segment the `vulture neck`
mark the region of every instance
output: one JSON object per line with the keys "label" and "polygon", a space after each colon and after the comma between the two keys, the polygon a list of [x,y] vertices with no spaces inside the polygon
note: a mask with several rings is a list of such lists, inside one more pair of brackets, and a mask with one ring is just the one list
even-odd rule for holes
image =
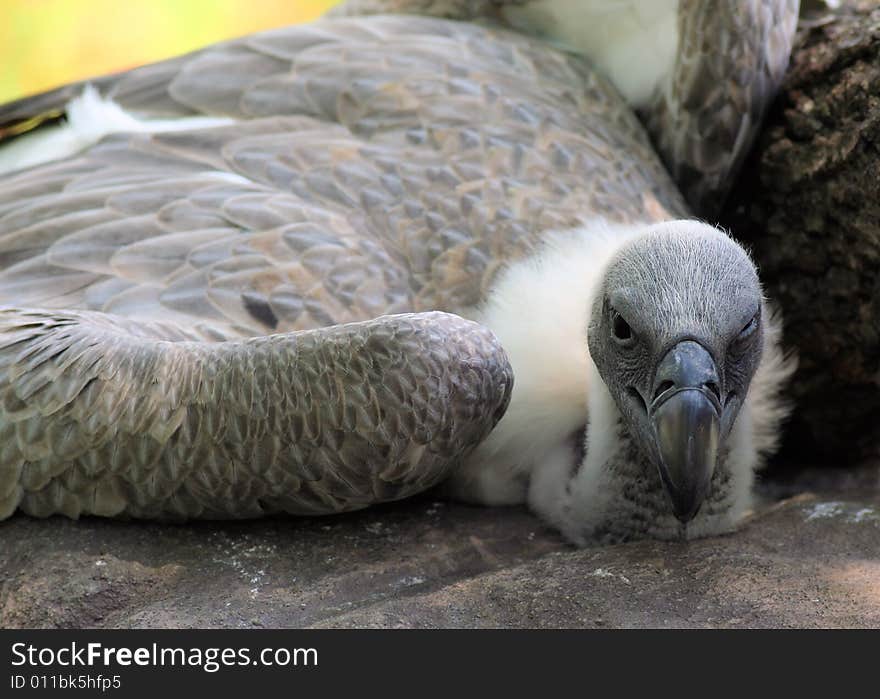
{"label": "vulture neck", "polygon": [[525,502],[528,479],[535,468],[544,469],[549,455],[558,453],[569,469],[574,465],[588,414],[587,398],[593,389],[587,335],[591,303],[608,261],[623,242],[642,233],[643,226],[619,226],[597,221],[587,227],[548,235],[532,255],[511,265],[499,276],[484,305],[477,309],[464,309],[459,312],[491,329],[506,351],[515,375],[511,401],[505,416],[468,462],[452,492],[460,498],[488,504],[511,504]]}
{"label": "vulture neck", "polygon": [[[673,516],[671,504],[656,467],[635,445],[611,396],[591,361],[585,459],[563,474],[561,458],[549,459],[550,469],[535,468],[528,494],[528,501],[533,511],[564,533],[568,539],[579,545],[595,542],[613,543],[633,538],[690,539],[733,530],[751,505],[751,494],[757,457],[752,437],[752,411],[748,402],[743,406],[716,464],[711,491],[696,517],[685,527]],[[642,531],[633,530],[633,523],[641,524]]]}

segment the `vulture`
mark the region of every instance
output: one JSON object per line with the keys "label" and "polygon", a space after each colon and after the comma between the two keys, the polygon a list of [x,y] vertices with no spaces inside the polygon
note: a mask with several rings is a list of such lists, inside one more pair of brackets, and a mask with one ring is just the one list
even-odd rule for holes
{"label": "vulture", "polygon": [[748,508],[755,471],[774,449],[785,410],[780,391],[794,366],[780,348],[780,320],[765,298],[753,260],[729,234],[699,219],[716,212],[787,66],[798,8],[796,0],[350,0],[320,20],[219,43],[187,55],[0,105],[0,519],[14,514],[184,519],[333,514],[399,499],[436,487],[453,498],[490,505],[523,503],[575,544],[646,537],[685,539],[730,531]]}

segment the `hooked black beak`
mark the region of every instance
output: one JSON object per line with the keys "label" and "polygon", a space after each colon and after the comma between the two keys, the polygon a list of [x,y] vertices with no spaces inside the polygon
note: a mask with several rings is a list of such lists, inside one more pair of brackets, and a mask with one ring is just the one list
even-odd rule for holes
{"label": "hooked black beak", "polygon": [[717,459],[722,412],[717,367],[709,352],[695,341],[684,341],[674,346],[661,361],[656,373],[650,416],[660,457],[659,468],[661,478],[670,497],[675,515],[684,525],[694,518],[708,494]]}

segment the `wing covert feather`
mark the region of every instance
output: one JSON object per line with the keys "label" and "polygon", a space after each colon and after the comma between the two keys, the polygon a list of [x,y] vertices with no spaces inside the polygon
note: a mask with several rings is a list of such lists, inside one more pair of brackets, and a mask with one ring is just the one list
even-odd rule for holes
{"label": "wing covert feather", "polygon": [[[538,246],[544,234],[600,216],[621,222],[684,215],[686,208],[639,124],[618,95],[580,59],[503,30],[413,16],[329,20],[248,37],[93,83],[124,107],[148,116],[229,115],[237,121],[210,129],[111,135],[72,158],[23,170],[0,179],[0,518],[21,506],[26,512],[177,517],[252,516],[272,511],[335,512],[414,493],[440,480],[500,419],[510,394],[510,366],[491,332],[447,314],[481,302],[499,269]],[[0,125],[58,106],[81,88],[70,87],[0,108]]]}
{"label": "wing covert feather", "polygon": [[[102,286],[97,294],[86,284],[63,295],[68,308],[123,309],[133,318],[158,319],[168,312],[224,335],[245,336],[367,319],[387,312],[459,309],[479,303],[498,268],[534,247],[545,230],[569,227],[596,216],[628,220],[683,214],[684,208],[640,126],[617,95],[580,60],[504,30],[416,17],[378,17],[329,21],[277,30],[220,45],[97,83],[125,107],[143,108],[136,85],[142,70],[145,89],[154,95],[164,79],[167,99],[182,105],[179,113],[227,114],[242,119],[231,126],[181,132],[111,136],[76,158],[8,176],[0,187],[0,253],[9,268],[0,272],[0,298],[18,304],[46,303],[46,299],[21,294],[20,266],[13,287],[11,263],[36,255],[70,278]],[[116,287],[125,297],[123,304],[108,293]],[[30,185],[48,179],[52,192]]]}

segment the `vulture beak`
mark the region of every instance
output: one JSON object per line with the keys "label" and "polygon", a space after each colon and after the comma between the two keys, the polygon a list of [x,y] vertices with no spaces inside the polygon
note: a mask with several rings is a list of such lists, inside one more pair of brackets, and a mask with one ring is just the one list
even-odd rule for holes
{"label": "vulture beak", "polygon": [[658,366],[655,377],[649,413],[660,458],[658,466],[661,478],[669,495],[676,518],[686,525],[696,515],[709,490],[716,463],[723,410],[721,403],[719,374],[716,365],[708,351],[695,341],[688,340],[679,343],[670,349]]}

